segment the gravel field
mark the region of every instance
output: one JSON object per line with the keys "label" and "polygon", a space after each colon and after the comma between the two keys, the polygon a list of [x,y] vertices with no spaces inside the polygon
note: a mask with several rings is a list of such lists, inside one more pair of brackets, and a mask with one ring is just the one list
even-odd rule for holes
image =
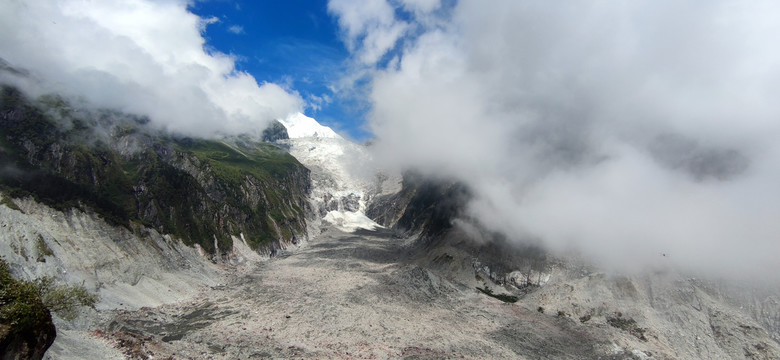
{"label": "gravel field", "polygon": [[578,329],[571,320],[545,315],[516,304],[509,304],[484,295],[469,287],[441,278],[430,271],[405,261],[403,241],[378,232],[351,234],[328,230],[309,246],[260,263],[244,272],[232,274],[229,282],[208,289],[186,302],[132,311],[116,311],[115,318],[105,325],[105,330],[94,331],[92,335],[116,345],[127,355],[137,357],[192,359],[311,358],[373,359],[378,358],[516,358],[519,354],[528,353],[535,357],[582,358],[597,350],[590,335]]}
{"label": "gravel field", "polygon": [[[70,283],[82,284],[102,296],[96,310],[84,310],[79,318],[69,323],[55,317],[58,335],[45,357],[50,360],[111,359],[396,358],[652,359],[773,359],[780,358],[778,342],[779,297],[775,290],[724,286],[668,271],[632,276],[620,276],[556,266],[545,277],[545,285],[533,289],[514,303],[506,303],[475,290],[488,285],[498,294],[506,290],[494,284],[487,284],[483,266],[476,274],[472,252],[447,243],[434,248],[417,248],[410,239],[397,239],[382,230],[347,233],[330,227],[305,245],[269,259],[251,251],[237,238],[230,258],[216,264],[195,250],[152,231],[108,227],[92,215],[78,212],[60,213],[26,200],[18,202],[23,213],[0,206],[3,230],[0,234],[0,249],[13,267],[28,278],[49,275]],[[56,254],[38,262],[36,244],[43,242]],[[488,258],[501,254],[485,253]]]}

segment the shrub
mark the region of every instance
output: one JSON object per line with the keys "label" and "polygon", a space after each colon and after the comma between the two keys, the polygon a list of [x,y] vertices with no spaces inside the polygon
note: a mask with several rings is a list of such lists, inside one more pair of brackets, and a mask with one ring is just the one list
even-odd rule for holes
{"label": "shrub", "polygon": [[644,334],[646,329],[639,327],[636,322],[633,318],[623,318],[621,313],[617,313],[617,317],[611,317],[607,318],[607,323],[614,327],[628,332],[632,335],[643,341],[648,341]]}
{"label": "shrub", "polygon": [[37,328],[42,328],[46,324],[50,324],[51,318],[47,310],[42,303],[36,288],[32,282],[18,281],[11,276],[9,266],[4,260],[0,258],[0,324],[7,325],[12,329],[10,333],[22,334]]}
{"label": "shrub", "polygon": [[9,208],[23,213],[23,211],[13,200],[13,199],[5,195],[2,195],[2,200],[1,198],[0,203],[4,204],[5,205]]}
{"label": "shrub", "polygon": [[52,250],[48,246],[45,242],[42,236],[39,234],[37,238],[36,244],[36,248],[38,256],[38,261],[43,261],[43,257],[46,256],[53,256],[54,254]]}
{"label": "shrub", "polygon": [[79,308],[85,306],[94,308],[99,298],[96,294],[92,294],[83,285],[55,285],[53,277],[45,277],[30,281],[17,280],[12,277],[7,262],[0,257],[0,323],[11,324],[18,329],[24,329],[37,326],[41,319],[47,318],[46,309],[56,313],[65,320],[72,320],[77,317]]}
{"label": "shrub", "polygon": [[97,295],[89,292],[83,285],[74,285],[70,284],[62,285],[54,285],[54,279],[48,276],[34,280],[35,286],[44,305],[59,316],[66,320],[74,320],[78,315],[78,309],[85,306],[93,308],[99,299]]}

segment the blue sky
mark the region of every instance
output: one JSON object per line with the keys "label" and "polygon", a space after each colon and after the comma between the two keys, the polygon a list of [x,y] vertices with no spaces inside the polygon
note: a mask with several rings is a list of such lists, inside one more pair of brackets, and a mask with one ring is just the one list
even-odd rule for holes
{"label": "blue sky", "polygon": [[344,72],[349,53],[340,39],[337,21],[327,12],[327,0],[242,1],[214,0],[196,2],[189,10],[203,18],[217,17],[218,21],[208,25],[204,34],[206,47],[236,57],[236,69],[252,74],[260,83],[265,81],[280,84],[292,91],[297,91],[310,106],[305,109],[306,114],[315,118],[320,122],[348,135],[357,140],[366,140],[372,135],[361,128],[366,110],[357,100],[336,94],[330,88]]}

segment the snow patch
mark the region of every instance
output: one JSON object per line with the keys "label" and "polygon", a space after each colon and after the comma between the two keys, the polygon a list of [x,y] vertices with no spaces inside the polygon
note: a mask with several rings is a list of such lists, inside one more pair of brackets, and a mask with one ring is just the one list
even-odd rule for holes
{"label": "snow patch", "polygon": [[340,230],[346,232],[354,232],[359,229],[374,230],[377,228],[383,228],[381,226],[369,218],[362,212],[336,211],[329,211],[323,218],[323,220],[331,224]]}
{"label": "snow patch", "polygon": [[320,124],[314,119],[299,112],[279,121],[287,128],[289,138],[293,139],[310,137],[321,138],[325,138],[344,139],[330,128]]}

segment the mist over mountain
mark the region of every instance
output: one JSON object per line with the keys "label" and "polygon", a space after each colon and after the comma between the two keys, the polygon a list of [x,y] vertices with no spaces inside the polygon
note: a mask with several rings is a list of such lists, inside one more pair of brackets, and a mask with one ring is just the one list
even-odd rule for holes
{"label": "mist over mountain", "polygon": [[658,265],[660,254],[670,255],[663,263],[710,275],[762,279],[776,283],[779,269],[773,255],[780,252],[776,219],[780,214],[778,184],[780,149],[775,140],[780,134],[777,103],[780,55],[770,35],[778,30],[780,7],[769,1],[736,4],[728,1],[674,3],[645,1],[616,4],[569,2],[542,4],[528,1],[466,2],[379,1],[360,5],[347,1],[332,1],[329,8],[336,16],[355,57],[354,73],[364,84],[372,110],[368,123],[376,138],[373,155],[380,163],[465,182],[475,193],[467,214],[520,243],[539,241],[558,253],[576,250],[604,265],[631,272]]}
{"label": "mist over mountain", "polygon": [[[780,224],[780,144],[780,86],[780,53],[772,38],[780,29],[780,6],[770,1],[735,3],[727,1],[607,3],[457,0],[330,0],[318,10],[329,14],[347,55],[325,94],[299,93],[294,86],[311,78],[268,82],[238,68],[252,59],[212,48],[206,28],[219,24],[238,37],[249,31],[226,16],[195,16],[195,2],[184,0],[125,0],[108,2],[13,0],[0,3],[0,323],[0,356],[58,359],[201,358],[283,358],[774,359],[780,357]],[[334,101],[330,95],[352,103],[374,137],[361,144],[336,131],[344,124],[317,121],[316,110]],[[75,293],[94,302],[64,309],[52,301]],[[238,11],[249,3],[223,2]]]}
{"label": "mist over mountain", "polygon": [[285,117],[302,109],[305,103],[297,93],[278,84],[259,81],[249,74],[236,69],[236,57],[204,47],[203,30],[217,18],[203,19],[188,11],[188,1],[171,0],[161,1],[132,0],[113,2],[86,3],[79,1],[29,1],[11,0],[0,4],[0,45],[0,58],[13,67],[25,69],[28,76],[19,77],[5,72],[3,79],[23,88],[34,96],[51,93],[70,98],[83,99],[94,107],[115,109],[148,116],[156,127],[190,136],[213,137],[218,134],[233,135],[263,131],[272,120]]}
{"label": "mist over mountain", "polygon": [[[78,309],[76,320],[48,310],[37,321],[51,325],[21,328],[5,315],[0,320],[12,330],[40,334],[40,343],[1,334],[8,353],[27,348],[48,359],[124,358],[158,355],[193,359],[208,355],[220,358],[244,358],[260,353],[278,357],[328,358],[344,355],[396,357],[412,354],[420,357],[625,358],[732,358],[736,356],[770,359],[779,355],[776,288],[698,278],[664,265],[636,274],[609,272],[586,256],[551,252],[545,242],[521,243],[471,215],[469,205],[477,195],[469,184],[417,172],[405,172],[400,188],[397,175],[378,171],[367,146],[349,142],[315,120],[299,114],[283,119],[262,133],[281,147],[244,135],[209,141],[158,132],[146,118],[109,110],[81,109],[51,94],[33,100],[7,85],[0,98],[2,186],[0,249],[12,275],[33,284],[48,277],[62,286],[73,286],[100,299],[95,309]],[[53,324],[57,335],[52,345]]]}

